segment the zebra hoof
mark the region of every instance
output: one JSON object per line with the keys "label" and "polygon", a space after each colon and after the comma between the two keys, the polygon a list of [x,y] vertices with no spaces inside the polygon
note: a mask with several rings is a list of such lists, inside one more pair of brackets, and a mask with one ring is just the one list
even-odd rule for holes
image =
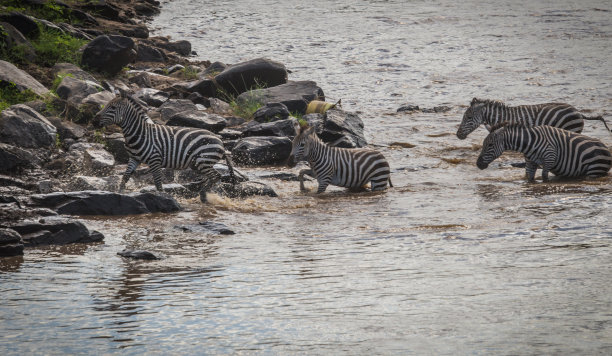
{"label": "zebra hoof", "polygon": [[201,190],[199,194],[200,198],[200,201],[203,203],[208,203],[207,200],[207,192],[205,190]]}

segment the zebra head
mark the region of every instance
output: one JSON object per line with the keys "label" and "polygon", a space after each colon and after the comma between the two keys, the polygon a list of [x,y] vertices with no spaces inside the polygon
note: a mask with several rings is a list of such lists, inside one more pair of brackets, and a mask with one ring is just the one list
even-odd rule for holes
{"label": "zebra head", "polygon": [[309,127],[305,125],[301,125],[296,122],[295,127],[297,134],[294,139],[292,143],[292,149],[288,159],[287,164],[290,167],[294,167],[297,163],[301,161],[305,161],[308,155],[309,143],[311,136],[315,134],[315,127]]}
{"label": "zebra head", "polygon": [[484,139],[481,152],[477,160],[477,167],[482,170],[487,168],[490,163],[496,159],[501,156],[505,149],[503,136],[506,130],[507,122],[502,123],[494,126],[488,136]]}
{"label": "zebra head", "polygon": [[95,116],[101,126],[106,126],[112,124],[120,124],[123,117],[123,113],[125,110],[125,106],[129,105],[126,99],[122,97],[116,97],[108,102]]}
{"label": "zebra head", "polygon": [[461,123],[458,129],[456,134],[458,138],[462,140],[466,138],[466,137],[483,123],[485,112],[485,101],[480,99],[474,98],[471,103],[469,108],[465,112]]}

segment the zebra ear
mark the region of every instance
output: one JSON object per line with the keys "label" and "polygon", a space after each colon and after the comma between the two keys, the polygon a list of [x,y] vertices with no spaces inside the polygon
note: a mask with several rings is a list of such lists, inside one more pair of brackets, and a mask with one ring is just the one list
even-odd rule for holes
{"label": "zebra ear", "polygon": [[476,104],[481,102],[481,100],[475,97],[472,100],[470,105],[472,106]]}

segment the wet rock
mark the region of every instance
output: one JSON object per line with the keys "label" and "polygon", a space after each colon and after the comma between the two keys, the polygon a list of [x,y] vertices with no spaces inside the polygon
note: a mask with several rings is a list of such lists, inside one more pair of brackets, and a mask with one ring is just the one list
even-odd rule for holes
{"label": "wet rock", "polygon": [[148,106],[159,107],[163,104],[169,99],[170,95],[166,92],[151,88],[143,88],[135,92],[134,97],[135,97],[145,102]]}
{"label": "wet rock", "polygon": [[[248,181],[237,184],[223,183],[214,186],[210,191],[214,193],[231,198],[245,198],[251,196],[261,196],[278,197],[277,193],[270,186],[260,182]],[[206,202],[205,193],[201,192],[200,195],[202,202]]]}
{"label": "wet rock", "polygon": [[86,171],[99,175],[103,175],[111,173],[115,164],[114,156],[104,149],[90,148],[85,150],[83,158],[83,166]]}
{"label": "wet rock", "polygon": [[118,189],[119,183],[119,177],[115,176],[105,177],[96,177],[79,175],[71,179],[69,186],[72,190],[76,191],[89,190],[112,191]]}
{"label": "wet rock", "polygon": [[268,103],[254,112],[253,116],[253,120],[260,123],[272,122],[275,121],[289,119],[290,113],[286,105],[279,103]]}
{"label": "wet rock", "polygon": [[406,105],[402,105],[399,109],[398,107],[397,112],[413,112],[420,111],[420,109],[418,105],[404,104]]}
{"label": "wet rock", "polygon": [[3,31],[0,31],[0,42],[3,43],[7,51],[14,51],[19,50],[23,52],[24,58],[28,61],[33,62],[36,58],[36,52],[34,48],[31,43],[27,40],[23,34],[13,26],[6,22],[0,22],[0,27]]}
{"label": "wet rock", "polygon": [[135,43],[131,38],[122,36],[112,35],[103,35],[96,38],[85,46],[83,51],[81,63],[86,67],[108,75],[113,76],[120,72],[125,66],[136,59]]}
{"label": "wet rock", "polygon": [[326,100],[323,91],[314,81],[296,81],[280,85],[263,89],[251,90],[240,95],[236,98],[236,102],[240,105],[244,105],[251,102],[256,102],[264,105],[268,103],[282,103],[287,107],[289,112],[305,114],[308,103],[313,100]]}
{"label": "wet rock", "polygon": [[224,118],[218,115],[210,114],[202,111],[194,110],[183,111],[176,114],[169,118],[165,125],[172,126],[192,127],[195,128],[204,129],[212,132],[217,133],[226,127],[226,122]]}
{"label": "wet rock", "polygon": [[252,121],[246,124],[243,131],[243,135],[246,137],[253,136],[268,136],[289,137],[293,137],[297,134],[295,131],[295,127],[296,119],[293,118],[271,122],[263,123]]}
{"label": "wet rock", "polygon": [[0,61],[0,82],[9,83],[15,84],[16,88],[21,91],[28,89],[37,94],[41,96],[46,94],[50,91],[39,82],[26,72],[21,70],[15,66],[11,63],[1,60]]}
{"label": "wet rock", "polygon": [[56,129],[46,118],[31,108],[23,104],[18,104],[5,109],[0,115],[0,142],[2,142],[26,148],[32,148],[47,147],[55,144]]}
{"label": "wet rock", "polygon": [[38,38],[40,34],[40,30],[36,21],[31,17],[18,12],[13,11],[9,13],[0,14],[0,21],[8,23],[15,27],[16,29],[28,38],[33,39]]}
{"label": "wet rock", "polygon": [[189,100],[185,99],[170,99],[163,104],[159,107],[161,115],[161,117],[164,122],[169,120],[173,116],[181,112],[188,111],[196,111],[198,110],[195,104]]}
{"label": "wet rock", "polygon": [[224,224],[216,222],[210,221],[203,221],[196,225],[192,224],[188,225],[178,225],[174,227],[184,232],[205,233],[212,233],[224,235],[232,235],[236,233]]}
{"label": "wet rock", "polygon": [[58,244],[87,243],[103,241],[104,237],[100,232],[90,232],[88,228],[80,221],[68,218],[53,217],[53,218],[40,219],[37,221],[22,221],[9,227],[18,232],[22,237],[25,246],[52,245]]}
{"label": "wet rock", "polygon": [[2,143],[0,143],[0,173],[15,173],[23,169],[35,167],[38,160],[33,154],[28,151],[18,147]]}
{"label": "wet rock", "polygon": [[348,112],[338,109],[330,109],[324,115],[318,114],[310,114],[303,117],[309,124],[317,127],[317,134],[322,140],[332,146],[350,148],[366,147],[367,143],[364,134],[364,124],[357,114]]}
{"label": "wet rock", "polygon": [[151,252],[144,250],[132,250],[126,249],[116,254],[126,258],[138,259],[147,260],[156,260],[160,259],[159,257]]}
{"label": "wet rock", "polygon": [[[176,183],[171,183],[169,184],[163,184],[162,188],[164,193],[172,194],[174,196],[178,196],[189,199],[197,196],[199,191],[201,188],[201,184],[193,183],[192,185],[188,184],[183,185]],[[140,190],[141,193],[157,193],[158,191],[154,185],[150,185]]]}
{"label": "wet rock", "polygon": [[236,163],[248,165],[274,165],[285,164],[291,150],[292,142],[288,137],[280,137],[264,136],[262,137],[249,137],[241,139],[232,150],[232,157]]}
{"label": "wet rock", "polygon": [[171,41],[165,37],[151,37],[139,42],[150,44],[149,45],[161,48],[171,52],[177,53],[182,56],[189,56],[191,53],[191,43],[185,40]]}
{"label": "wet rock", "polygon": [[286,83],[288,75],[287,71],[284,65],[278,62],[263,58],[258,58],[233,65],[228,67],[222,72],[215,76],[215,81],[221,90],[228,95],[238,95],[252,89],[260,86],[267,87],[271,87]]}
{"label": "wet rock", "polygon": [[227,67],[227,65],[221,62],[216,61],[216,62],[211,63],[199,76],[201,78],[208,78],[212,76],[213,77],[218,74],[224,71]]}
{"label": "wet rock", "polygon": [[[284,181],[299,181],[298,175],[294,173],[280,172],[281,173],[261,172],[257,174],[257,177],[261,179],[278,179]],[[304,178],[307,182],[311,179],[306,176]]]}
{"label": "wet rock", "polygon": [[81,191],[77,192],[71,192],[31,195],[29,204],[30,206],[50,208],[60,214],[69,215],[123,215],[140,214],[162,212],[162,213],[175,212],[180,210],[180,206],[176,200],[171,197],[150,193],[133,193],[129,195],[102,191]]}
{"label": "wet rock", "polygon": [[422,112],[425,113],[440,113],[447,112],[451,110],[451,107],[447,106],[435,106],[437,107],[430,108],[426,108],[422,109]]}
{"label": "wet rock", "polygon": [[5,228],[0,228],[0,257],[8,257],[12,256],[23,255],[24,245],[20,234],[14,230]]}

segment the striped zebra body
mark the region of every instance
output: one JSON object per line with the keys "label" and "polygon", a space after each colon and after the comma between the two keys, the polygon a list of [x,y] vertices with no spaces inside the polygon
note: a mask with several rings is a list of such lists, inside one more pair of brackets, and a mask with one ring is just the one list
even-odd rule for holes
{"label": "striped zebra body", "polygon": [[128,166],[120,184],[120,191],[123,191],[127,182],[140,163],[144,162],[148,165],[153,176],[156,188],[162,191],[162,168],[184,169],[189,168],[197,170],[203,174],[202,187],[207,191],[221,176],[212,166],[225,156],[231,176],[233,177],[233,169],[224,149],[222,141],[210,132],[202,129],[176,127],[154,124],[146,114],[141,106],[132,97],[119,97],[110,101],[96,116],[100,118],[100,123],[104,126],[114,123],[120,126],[124,135],[126,148],[130,155]]}
{"label": "striped zebra body", "polygon": [[575,108],[569,104],[559,103],[551,103],[532,105],[508,106],[499,101],[487,100],[483,100],[474,98],[465,113],[457,133],[458,139],[465,139],[468,134],[472,132],[483,123],[490,132],[493,126],[505,122],[520,124],[527,126],[539,126],[544,125],[551,126],[578,133],[581,133],[584,127],[584,120],[598,120],[603,122],[605,126],[609,129],[602,116],[590,117],[584,116]]}
{"label": "striped zebra body", "polygon": [[490,163],[497,158],[506,150],[522,152],[526,160],[526,174],[529,181],[534,181],[537,168],[542,167],[542,177],[544,181],[548,180],[548,172],[553,172],[556,176],[571,177],[597,177],[607,175],[612,165],[612,155],[609,149],[599,140],[565,130],[549,126],[541,126],[529,127],[504,123],[493,128],[490,134],[484,140],[482,150],[476,165],[481,169],[487,168]]}
{"label": "striped zebra body", "polygon": [[304,173],[317,179],[318,183],[317,194],[325,191],[329,184],[358,190],[370,182],[372,191],[385,190],[388,182],[391,187],[390,170],[388,162],[380,152],[367,149],[353,149],[330,147],[318,138],[313,127],[308,129],[296,127],[298,134],[293,141],[293,145],[288,164],[293,167],[298,161],[308,161],[310,169],[301,170],[299,174],[300,188],[304,192]]}

